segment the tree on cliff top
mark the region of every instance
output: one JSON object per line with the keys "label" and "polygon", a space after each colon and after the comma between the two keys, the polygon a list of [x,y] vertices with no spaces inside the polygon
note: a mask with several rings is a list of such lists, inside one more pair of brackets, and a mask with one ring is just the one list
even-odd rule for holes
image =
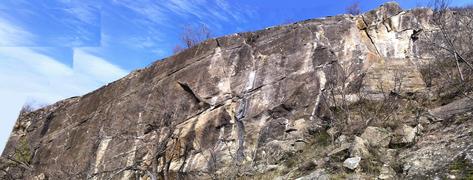
{"label": "tree on cliff top", "polygon": [[188,25],[184,26],[184,27],[180,36],[180,40],[183,45],[184,43],[184,47],[180,45],[176,45],[173,49],[173,53],[177,53],[180,52],[185,49],[190,48],[212,37],[212,33],[209,28],[205,25],[201,24],[202,25],[194,26]]}
{"label": "tree on cliff top", "polygon": [[346,13],[354,15],[358,15],[361,14],[360,3],[358,2],[356,2],[352,4],[346,8]]}

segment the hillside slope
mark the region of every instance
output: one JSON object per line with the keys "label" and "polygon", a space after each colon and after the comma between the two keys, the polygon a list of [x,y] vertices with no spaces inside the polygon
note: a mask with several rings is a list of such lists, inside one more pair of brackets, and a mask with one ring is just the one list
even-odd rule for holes
{"label": "hillside slope", "polygon": [[342,15],[304,21],[289,25],[268,28],[260,31],[236,34],[209,40],[143,69],[135,71],[123,78],[86,95],[67,99],[33,112],[21,114],[2,155],[0,176],[6,179],[155,179],[234,179],[290,179],[367,178],[398,179],[472,177],[473,142],[472,101],[466,97],[456,96],[443,103],[435,103],[436,96],[431,93],[432,85],[427,85],[421,66],[436,57],[425,43],[435,28],[431,22],[433,11],[425,8],[403,11],[396,3],[389,3],[359,16]]}

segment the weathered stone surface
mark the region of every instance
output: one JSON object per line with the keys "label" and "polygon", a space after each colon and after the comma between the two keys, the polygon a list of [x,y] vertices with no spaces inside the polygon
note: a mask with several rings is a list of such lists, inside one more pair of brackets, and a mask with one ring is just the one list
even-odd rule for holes
{"label": "weathered stone surface", "polygon": [[317,170],[313,172],[308,175],[295,179],[297,180],[328,180],[330,179],[328,175],[327,175],[323,169],[317,169]]}
{"label": "weathered stone surface", "polygon": [[397,155],[399,151],[398,149],[383,149],[381,150],[380,159],[379,157],[380,162],[384,163],[385,164],[393,164],[397,163]]}
{"label": "weathered stone surface", "polygon": [[42,173],[34,177],[34,180],[46,180],[46,176]]}
{"label": "weathered stone surface", "polygon": [[396,179],[396,173],[389,165],[385,164],[381,167],[380,174],[378,177],[378,179],[389,180]]}
{"label": "weathered stone surface", "polygon": [[340,145],[347,143],[348,143],[348,137],[345,135],[341,135],[335,140],[335,144],[336,143]]}
{"label": "weathered stone surface", "polygon": [[366,140],[370,146],[377,147],[387,147],[391,141],[392,135],[389,131],[383,128],[368,126],[360,137]]}
{"label": "weathered stone surface", "polygon": [[342,152],[345,151],[346,151],[350,148],[350,144],[348,143],[343,143],[345,144],[341,144],[340,147],[337,148],[333,150],[329,153],[328,152],[328,156],[332,156]]}
{"label": "weathered stone surface", "polygon": [[391,144],[396,144],[400,145],[405,144],[412,144],[415,140],[417,133],[418,135],[417,128],[413,128],[407,125],[403,124],[402,126],[395,130],[394,135],[394,136],[392,139]]}
{"label": "weathered stone surface", "polygon": [[361,157],[357,157],[359,156],[356,157],[348,158],[343,162],[343,166],[349,169],[353,170],[357,168],[358,167],[361,160]]}
{"label": "weathered stone surface", "polygon": [[446,105],[430,110],[430,112],[433,116],[439,120],[443,120],[453,116],[457,114],[462,114],[468,112],[472,112],[473,110],[473,101],[470,97],[467,97],[460,99]]}
{"label": "weathered stone surface", "polygon": [[276,170],[281,168],[280,166],[276,165],[260,165],[257,167],[256,168],[259,173],[267,173],[267,172]]}
{"label": "weathered stone surface", "polygon": [[[29,152],[23,159],[31,170],[25,171],[24,180],[43,176],[49,179],[128,179],[138,176],[151,179],[152,172],[168,169],[172,178],[205,179],[220,177],[226,178],[248,176],[264,173],[280,172],[297,153],[312,152],[308,142],[315,132],[326,132],[325,127],[331,117],[326,113],[327,96],[323,96],[329,86],[348,88],[348,103],[353,104],[361,100],[356,94],[361,91],[373,97],[393,91],[400,94],[425,91],[425,85],[416,66],[433,55],[420,45],[416,39],[428,37],[416,35],[430,29],[431,10],[423,9],[404,11],[395,3],[389,3],[359,16],[343,15],[309,20],[288,25],[269,28],[259,31],[235,34],[208,40],[203,43],[129,74],[125,77],[83,96],[70,98],[33,112],[20,114],[2,157],[7,158],[15,157],[18,151]],[[398,157],[404,160],[404,173],[411,178],[427,176],[438,167],[449,162],[465,149],[471,148],[471,126],[470,122],[459,125],[452,125],[441,131],[430,127],[428,133],[419,139],[418,148],[403,150]],[[380,127],[368,127],[350,146],[351,158],[347,162],[348,168],[355,169],[362,158],[370,156],[368,148],[387,147],[391,139],[391,133]],[[442,119],[471,110],[471,102],[464,101],[431,110],[432,116]],[[327,173],[320,168],[304,179],[328,179]],[[341,135],[337,142],[342,152],[348,150],[349,140],[343,139]],[[411,142],[412,133],[402,134],[402,141]],[[334,138],[343,132],[334,128],[331,134]],[[346,82],[339,82],[342,76],[348,76]],[[334,94],[334,98],[340,98],[341,94]],[[292,177],[280,174],[287,179]]]}
{"label": "weathered stone surface", "polygon": [[361,157],[366,158],[370,156],[369,150],[367,146],[369,146],[368,142],[365,140],[357,136],[356,135],[352,144],[351,143],[350,155],[351,157],[355,157],[357,156]]}
{"label": "weathered stone surface", "polygon": [[[424,134],[415,145],[418,148],[406,149],[400,152],[399,157],[403,163],[403,170],[407,179],[443,178],[447,178],[450,165],[457,160],[472,154],[473,150],[473,121],[471,121],[472,115],[466,112],[462,111],[469,120],[461,123],[456,123],[446,124],[440,127],[433,127],[434,129],[430,129],[431,132]],[[450,104],[442,107],[456,107]],[[457,104],[459,102],[452,102],[453,104]],[[461,117],[459,120],[462,121]]]}

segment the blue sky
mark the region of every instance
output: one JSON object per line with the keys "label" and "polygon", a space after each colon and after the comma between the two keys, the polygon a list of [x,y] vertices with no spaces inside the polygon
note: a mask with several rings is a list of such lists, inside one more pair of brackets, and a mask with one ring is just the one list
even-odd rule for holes
{"label": "blue sky", "polygon": [[[273,0],[267,1],[245,0],[103,0],[0,0],[0,150],[2,150],[20,110],[25,103],[40,104],[49,104],[65,98],[84,94],[123,76],[132,70],[144,67],[155,61],[169,56],[174,46],[179,43],[179,35],[183,26],[205,24],[217,36],[246,31],[251,31],[284,23],[344,13],[346,7],[356,1],[353,0],[333,0],[329,1],[309,0]],[[388,1],[380,0],[360,0],[362,11],[372,9]],[[427,4],[425,0],[398,0],[402,7],[406,9]],[[471,4],[473,0],[452,0],[453,5]]]}

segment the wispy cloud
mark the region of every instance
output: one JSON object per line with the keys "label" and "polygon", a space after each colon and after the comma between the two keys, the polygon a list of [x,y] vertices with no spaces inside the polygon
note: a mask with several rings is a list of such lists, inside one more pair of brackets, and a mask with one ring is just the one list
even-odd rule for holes
{"label": "wispy cloud", "polygon": [[99,12],[101,8],[96,6],[81,5],[78,5],[76,6],[68,8],[67,8],[64,10],[82,22],[87,23],[96,23],[100,16]]}
{"label": "wispy cloud", "polygon": [[34,44],[36,37],[32,34],[30,32],[26,31],[21,27],[17,25],[14,24],[8,20],[0,16],[0,46],[21,46],[30,45]]}
{"label": "wispy cloud", "polygon": [[[67,59],[56,59],[49,54],[58,53],[50,50],[55,47],[44,48],[39,46],[60,46],[56,48],[64,51],[64,46],[82,46],[86,42],[100,41],[96,39],[92,39],[100,24],[97,16],[100,12],[96,8],[71,6],[66,8],[57,9],[47,12],[36,10],[23,9],[16,11],[1,9],[0,14],[0,98],[0,114],[2,127],[12,127],[18,115],[20,109],[26,100],[49,104],[62,99],[87,93],[103,85],[126,75],[126,71],[104,59],[84,50],[73,47],[72,66],[63,64]],[[47,26],[35,27],[18,19],[36,16],[44,16],[32,20],[56,24],[53,28]],[[2,150],[11,129],[5,129],[0,132],[0,150]],[[45,29],[49,36],[39,33],[36,28]],[[68,18],[60,17],[61,14]],[[7,12],[16,12],[11,14]]]}
{"label": "wispy cloud", "polygon": [[168,21],[168,14],[166,14],[166,10],[160,5],[160,2],[147,1],[125,0],[114,0],[111,5],[114,5],[124,7],[132,11],[137,14],[141,15],[143,19],[147,19],[150,22],[158,24],[170,23],[170,21]]}
{"label": "wispy cloud", "polygon": [[[37,35],[26,30],[26,28],[17,23],[15,24],[5,16],[0,16],[0,49],[0,100],[0,110],[2,126],[6,128],[0,131],[0,150],[2,150],[18,115],[20,108],[27,100],[42,103],[51,103],[65,98],[84,94],[95,89],[108,82],[110,82],[124,76],[127,72],[103,59],[80,49],[74,49],[74,62],[72,67],[60,63],[65,59],[56,59],[46,54],[47,49],[27,47],[19,47],[22,46],[38,46]],[[83,17],[85,21],[88,17]]]}
{"label": "wispy cloud", "polygon": [[52,1],[50,7],[43,3],[39,3],[35,7],[33,3],[14,3],[10,2],[11,8],[3,8],[0,4],[0,46],[47,46],[51,47],[56,46],[66,47],[89,46],[96,46],[100,45],[100,10],[99,6],[72,4],[66,5]]}
{"label": "wispy cloud", "polygon": [[214,35],[221,35],[235,32],[225,29],[225,24],[236,24],[247,21],[253,15],[251,9],[253,8],[244,8],[235,3],[230,4],[226,1],[220,0],[172,0],[164,1],[142,0],[114,0],[103,6],[102,17],[103,22],[102,33],[102,45],[108,46],[115,45],[126,46],[133,49],[141,49],[153,52],[161,57],[169,54],[174,45],[179,43],[179,34],[183,27],[187,25],[192,25],[205,24],[211,29]]}
{"label": "wispy cloud", "polygon": [[71,96],[80,95],[99,87],[105,83],[110,82],[126,75],[127,71],[120,68],[99,57],[93,55],[85,51],[78,49],[74,49],[74,62],[72,67],[66,66],[59,61],[51,57],[47,56],[32,48],[16,48],[0,48],[0,57],[3,61],[0,61],[0,89],[7,90],[14,94],[22,94],[26,96],[45,101],[49,103]]}
{"label": "wispy cloud", "polygon": [[209,24],[220,22],[235,22],[246,21],[247,17],[254,15],[250,7],[239,7],[237,3],[230,6],[226,1],[220,0],[171,0],[163,2],[149,1],[139,1],[117,0],[113,3],[129,9],[136,13],[141,14],[143,18],[147,18],[153,23],[161,25],[167,25],[177,19],[181,19],[192,18],[204,23]]}
{"label": "wispy cloud", "polygon": [[188,16],[195,16],[200,20],[204,22],[211,23],[216,21],[221,22],[241,22],[246,20],[250,7],[241,8],[236,2],[230,6],[227,1],[219,0],[210,0],[212,1],[204,0],[193,0],[189,1],[185,0],[171,0],[164,4],[165,8],[175,13],[185,17]]}
{"label": "wispy cloud", "polygon": [[84,50],[78,49],[74,49],[74,53],[73,58],[74,59],[73,68],[75,75],[79,76],[79,78],[84,78],[93,80],[97,80],[97,84],[102,84],[110,82],[115,80],[120,77],[122,77],[128,73],[124,70],[117,66],[112,64],[107,61]]}
{"label": "wispy cloud", "polygon": [[44,54],[33,48],[21,47],[0,47],[0,93],[0,114],[2,127],[9,127],[0,131],[0,152],[2,150],[10,131],[10,129],[18,116],[19,108],[29,99],[42,104],[49,104],[68,97],[81,95],[91,91],[107,83],[122,77],[128,72],[103,59],[80,49],[74,49],[74,62],[72,67],[63,64],[58,60]]}

